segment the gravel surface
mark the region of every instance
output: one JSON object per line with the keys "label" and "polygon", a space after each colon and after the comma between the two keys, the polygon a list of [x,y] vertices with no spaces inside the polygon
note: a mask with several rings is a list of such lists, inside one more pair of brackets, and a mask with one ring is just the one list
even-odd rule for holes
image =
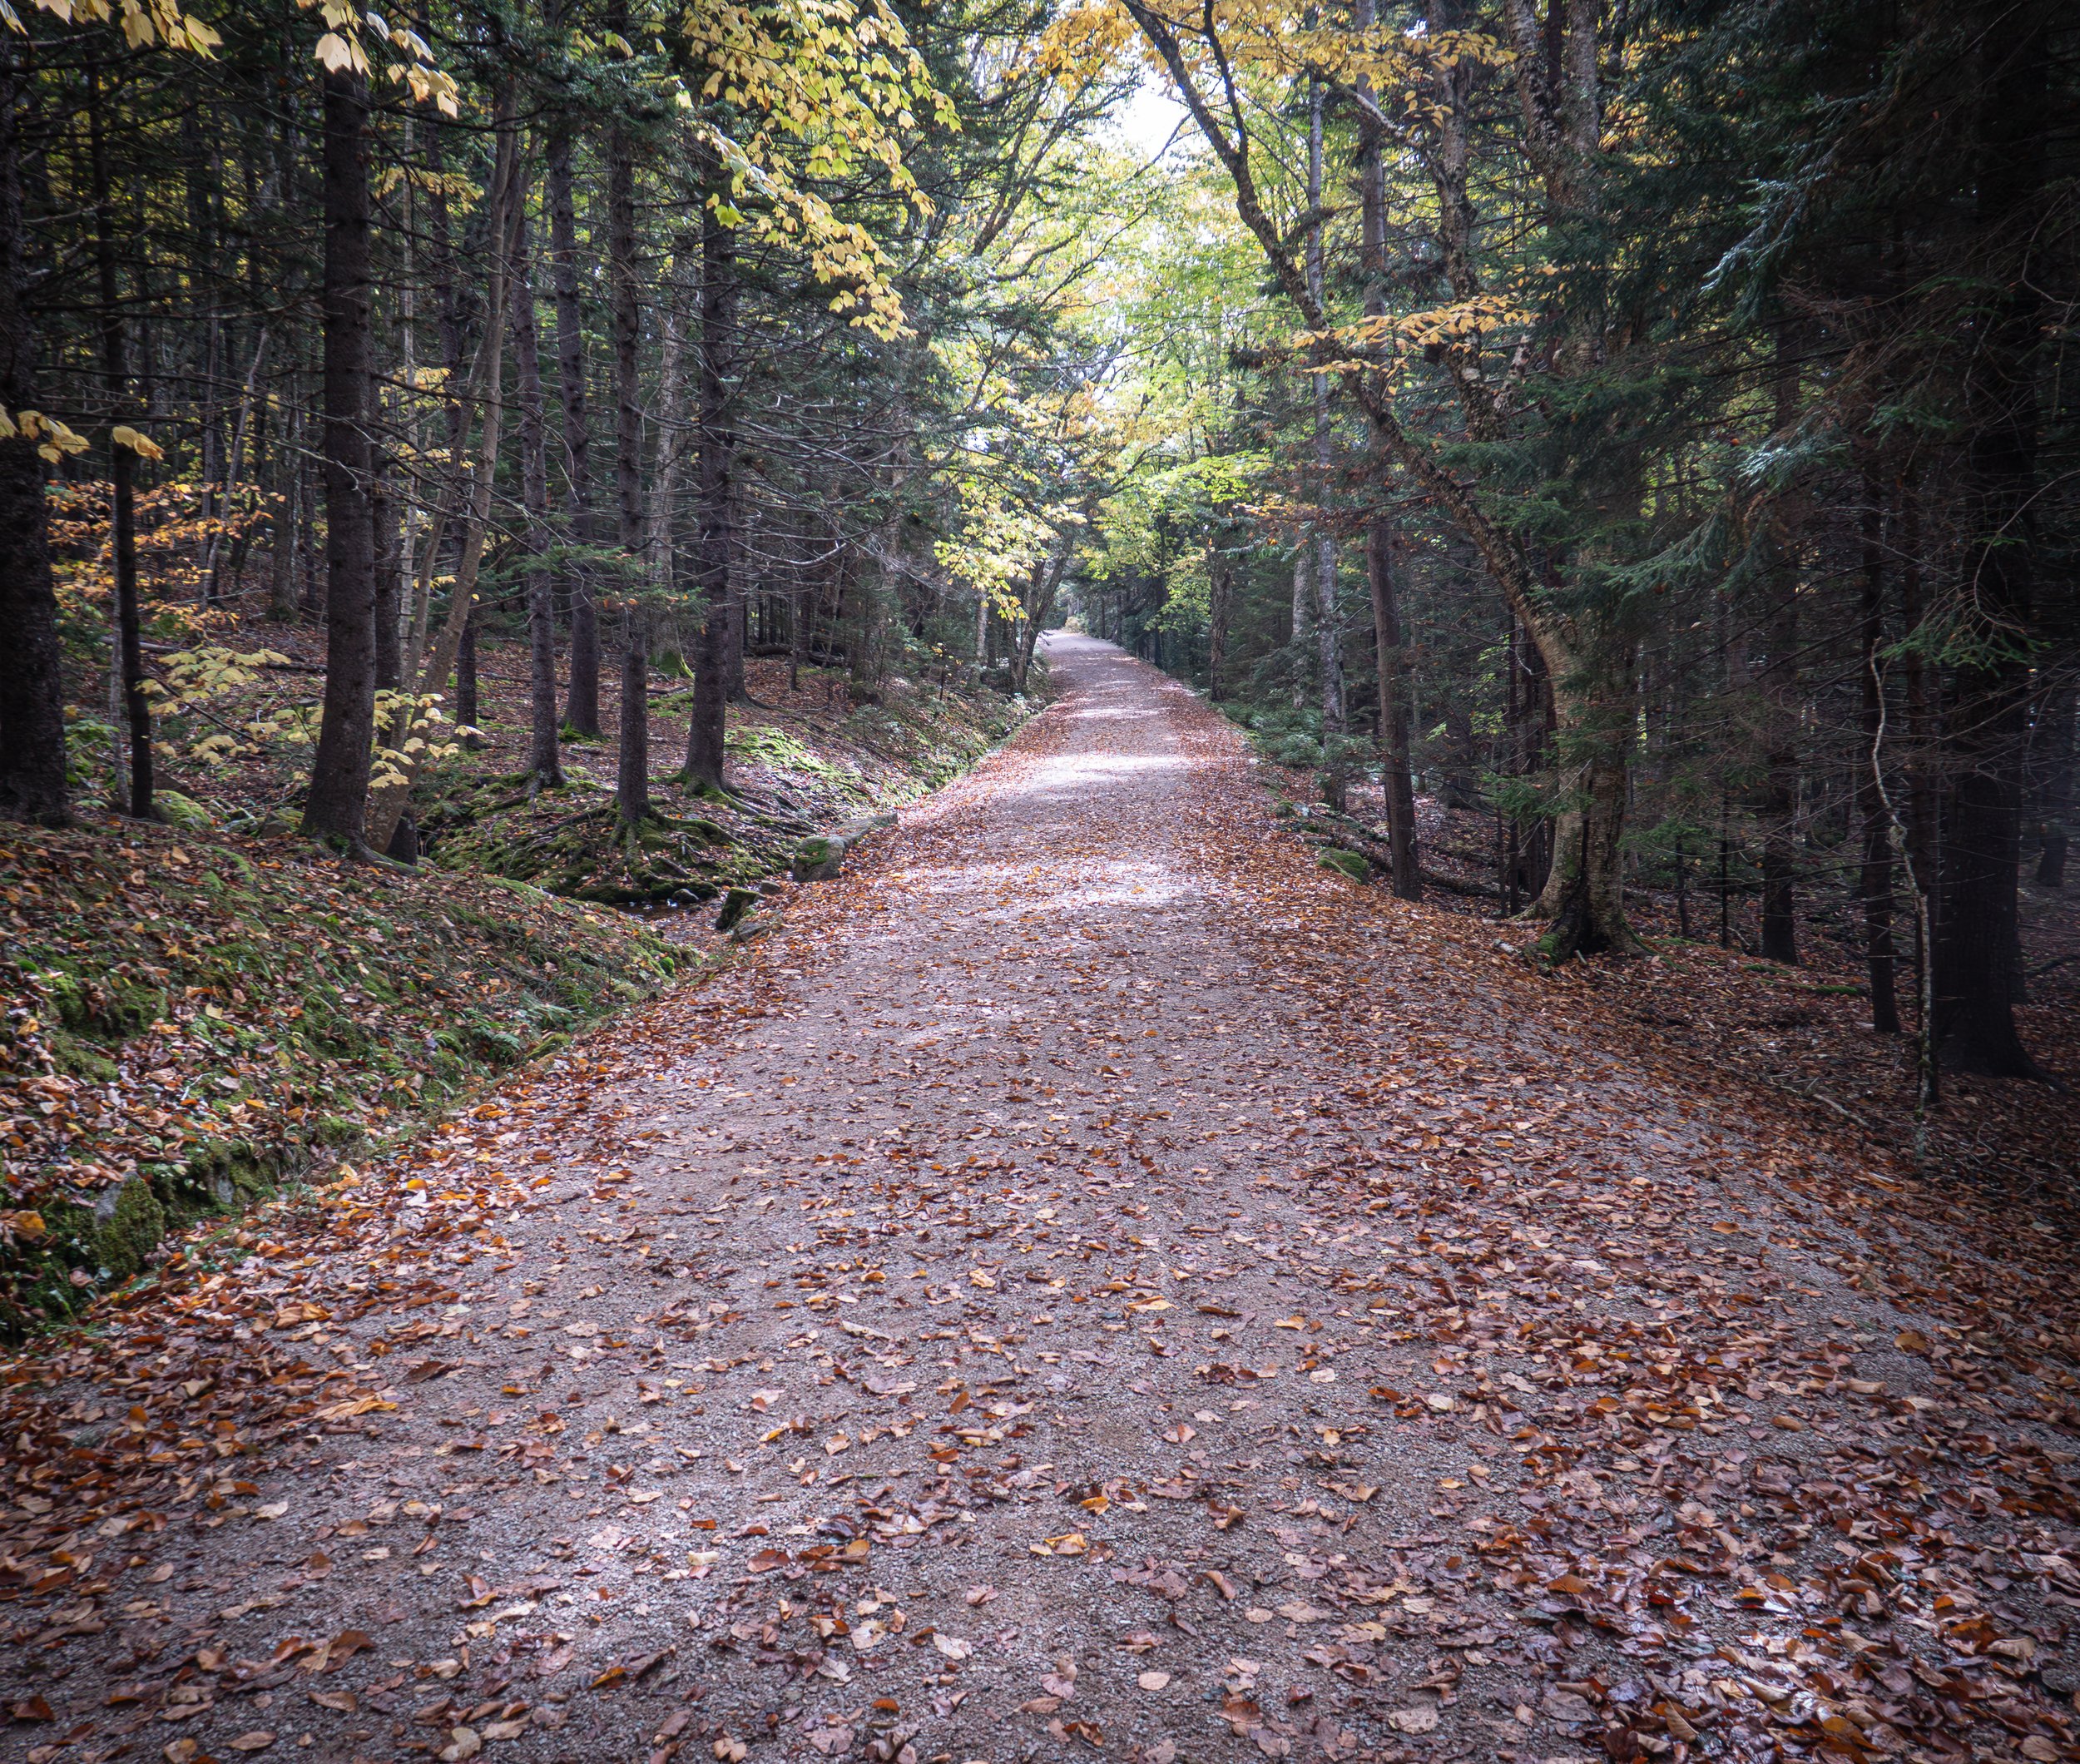
{"label": "gravel surface", "polygon": [[[839,882],[800,889],[730,974],[636,1014],[394,1167],[362,1172],[215,1281],[136,1307],[91,1348],[16,1368],[17,1439],[109,1454],[100,1478],[44,1475],[16,1514],[44,1555],[13,1554],[12,1735],[44,1757],[628,1759],[770,1755],[936,1760],[1670,1757],[1752,1749],[1815,1712],[1811,1598],[1844,1559],[1790,1490],[1934,1418],[1933,1370],[1889,1303],[1851,1283],[1850,1226],[1785,1199],[1785,1144],[1544,1018],[1533,981],[1463,920],[1431,919],[1308,866],[1232,731],[1185,690],[1102,642],[1057,637],[1049,645],[1061,698],[1005,752],[878,835]],[[1805,1382],[1741,1372],[1743,1340],[1799,1360]],[[2013,1417],[2036,1450],[2063,1437],[2051,1410]],[[117,1449],[188,1401],[154,1454]],[[2070,1530],[2018,1544],[2063,1565]]]}

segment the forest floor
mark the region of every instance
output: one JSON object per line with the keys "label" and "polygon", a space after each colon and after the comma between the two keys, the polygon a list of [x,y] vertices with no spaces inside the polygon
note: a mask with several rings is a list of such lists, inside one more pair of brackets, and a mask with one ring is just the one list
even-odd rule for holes
{"label": "forest floor", "polygon": [[929,800],[725,975],[631,1013],[414,1150],[265,1216],[239,1265],[152,1294],[7,1369],[0,1693],[27,1758],[609,1758],[1124,1759],[2079,1758],[2077,1235],[2054,1195],[2023,1217],[1973,1186],[1934,1196],[1923,1177],[1737,1071],[1674,1073],[1582,984],[1557,985],[1496,948],[1493,930],[1312,868],[1234,731],[1187,691],[1100,643],[1054,642],[1058,700],[998,756]]}

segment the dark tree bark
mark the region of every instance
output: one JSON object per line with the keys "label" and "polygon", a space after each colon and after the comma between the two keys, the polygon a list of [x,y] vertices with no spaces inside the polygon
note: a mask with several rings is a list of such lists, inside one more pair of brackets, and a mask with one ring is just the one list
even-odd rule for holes
{"label": "dark tree bark", "polygon": [[[1762,688],[1767,726],[1764,780],[1757,811],[1762,825],[1761,925],[1761,953],[1766,959],[1796,964],[1795,829],[1799,780],[1797,744],[1799,612],[1802,502],[1795,492],[1780,497],[1772,517],[1769,544],[1774,556],[1769,582],[1772,595]],[[1776,325],[1774,384],[1775,434],[1787,441],[1797,423],[1799,379],[1790,323]]]}
{"label": "dark tree bark", "polygon": [[370,509],[374,540],[374,684],[379,691],[399,690],[403,685],[401,627],[404,598],[401,512],[390,490],[389,475],[379,459],[370,484]]}
{"label": "dark tree bark", "polygon": [[1984,52],[1998,59],[1982,86],[1977,212],[1987,261],[1998,267],[1983,288],[1983,334],[1976,341],[1964,393],[1964,463],[1971,523],[1959,601],[1969,611],[1972,642],[1954,673],[1948,719],[1954,773],[1942,830],[1941,897],[1934,946],[1935,1031],[1944,1063],[1954,1069],[1998,1076],[2042,1077],[2021,1042],[2012,1013],[2019,981],[2018,876],[2031,671],[2026,640],[2033,614],[2038,409],[2035,374],[2043,334],[2037,241],[2044,186],[2048,63],[2043,11],[2033,7],[1987,20]]}
{"label": "dark tree bark", "polygon": [[373,466],[369,405],[372,364],[370,210],[365,84],[352,73],[323,76],[323,448],[327,521],[326,622],[328,644],[322,721],[303,823],[306,834],[336,837],[357,850],[362,845],[372,761],[374,680],[374,535],[370,485]]}
{"label": "dark tree bark", "polygon": [[1866,477],[1863,518],[1860,619],[1860,749],[1857,757],[1855,793],[1864,840],[1860,887],[1865,930],[1866,957],[1874,1029],[1883,1033],[1898,1033],[1901,1026],[1896,994],[1896,962],[1892,931],[1894,874],[1890,823],[1879,778],[1886,709],[1879,661],[1884,632],[1884,561],[1880,490],[1874,477]]}
{"label": "dark tree bark", "polygon": [[1224,551],[1210,545],[1207,557],[1209,589],[1208,701],[1217,705],[1222,701],[1226,647],[1233,595],[1234,572],[1232,564]]}
{"label": "dark tree bark", "polygon": [[[150,819],[154,812],[154,762],[149,701],[144,689],[136,574],[134,479],[136,454],[111,436],[109,450],[111,489],[111,544],[116,635],[115,665],[119,671],[128,764],[127,810],[134,818]],[[94,186],[96,248],[103,361],[111,423],[120,424],[130,416],[127,335],[120,298],[112,183],[108,161],[97,66],[88,62],[90,154]]]}
{"label": "dark tree bark", "polygon": [[[572,543],[588,547],[596,540],[592,518],[592,481],[582,318],[576,238],[572,132],[567,121],[559,119],[549,134],[546,157],[546,185],[550,233],[550,261],[557,320],[557,354],[569,513],[567,530]],[[577,735],[597,738],[600,732],[598,688],[600,655],[596,603],[588,572],[582,562],[566,564],[559,573],[570,610],[570,652],[566,720]]]}
{"label": "dark tree bark", "polygon": [[1404,646],[1394,572],[1394,527],[1391,518],[1379,514],[1368,523],[1366,558],[1375,635],[1379,745],[1383,794],[1389,830],[1392,890],[1398,897],[1413,900],[1421,897],[1420,864],[1410,759],[1411,729],[1404,676]]}
{"label": "dark tree bark", "polygon": [[705,213],[702,240],[701,339],[698,390],[699,459],[696,573],[705,603],[683,777],[690,787],[723,789],[730,652],[734,627],[731,606],[731,518],[735,439],[729,427],[727,361],[735,330],[737,288],[734,233],[710,210]]}
{"label": "dark tree bark", "polygon": [[615,476],[618,542],[627,575],[623,627],[617,788],[617,812],[623,825],[632,829],[651,815],[647,697],[648,621],[641,575],[645,561],[641,455],[642,414],[639,380],[640,310],[636,274],[633,144],[626,128],[617,126],[609,135],[607,210],[609,297],[616,417]]}
{"label": "dark tree bark", "polygon": [[[1379,513],[1367,524],[1366,565],[1374,631],[1379,743],[1384,804],[1389,829],[1392,890],[1398,897],[1415,900],[1422,892],[1410,758],[1411,728],[1406,690],[1404,645],[1394,564],[1394,527],[1390,518]],[[1361,259],[1367,315],[1381,317],[1388,311],[1385,168],[1381,129],[1367,112],[1361,116],[1359,134]],[[1361,30],[1374,22],[1374,0],[1357,0],[1353,19]],[[1371,425],[1374,453],[1382,451],[1377,423]]]}
{"label": "dark tree bark", "polygon": [[478,617],[473,607],[469,613],[457,650],[456,669],[456,715],[458,726],[474,730],[481,721],[481,706],[478,662]]}
{"label": "dark tree bark", "polygon": [[2047,694],[2038,716],[2035,734],[2039,850],[2035,880],[2039,886],[2063,889],[2068,844],[2068,821],[2071,813],[2074,780],[2076,710],[2080,708],[2080,691],[2068,685]]}
{"label": "dark tree bark", "polygon": [[[61,662],[54,584],[48,543],[43,465],[33,439],[18,435],[0,441],[0,815],[58,826],[70,820]],[[22,184],[20,105],[25,83],[20,38],[0,29],[0,403],[10,414],[40,407],[35,374],[35,340],[25,297],[26,271]]]}
{"label": "dark tree bark", "polygon": [[527,520],[526,543],[532,563],[525,577],[529,646],[530,737],[527,771],[538,788],[562,786],[557,718],[553,584],[550,572],[542,562],[551,544],[545,424],[532,275],[523,213],[521,221],[513,274],[513,336],[517,375],[522,508]]}

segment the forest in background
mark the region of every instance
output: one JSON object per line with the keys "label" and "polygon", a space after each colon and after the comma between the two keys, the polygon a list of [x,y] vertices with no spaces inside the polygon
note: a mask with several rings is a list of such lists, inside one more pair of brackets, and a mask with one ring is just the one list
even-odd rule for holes
{"label": "forest in background", "polygon": [[[1198,684],[1313,780],[1331,815],[1374,800],[1382,868],[1404,897],[1439,884],[1424,830],[1476,824],[1495,909],[1524,914],[1545,960],[1642,946],[1627,896],[1673,899],[1681,932],[1795,964],[1820,940],[1855,949],[1870,1023],[1909,1040],[1924,1105],[1942,1070],[2038,1075],[2013,1015],[2044,959],[2024,947],[2018,892],[2063,887],[2079,676],[2073,571],[2073,25],[2046,0],[1960,9],[1751,0],[1336,7],[849,4],[453,6],[385,18],[329,0],[181,12],[164,0],[37,7],[0,39],[0,394],[17,434],[0,447],[0,804],[28,819],[150,809],[237,769],[304,831],[402,861],[486,722],[485,656],[510,658],[526,800],[557,799],[572,751],[612,759],[610,841],[682,835],[731,794],[726,733],[751,659],[828,677],[853,705],[929,684],[1024,691],[1038,632],[1067,616]],[[1131,140],[1112,120],[1141,88],[1182,107],[1168,147]]]}

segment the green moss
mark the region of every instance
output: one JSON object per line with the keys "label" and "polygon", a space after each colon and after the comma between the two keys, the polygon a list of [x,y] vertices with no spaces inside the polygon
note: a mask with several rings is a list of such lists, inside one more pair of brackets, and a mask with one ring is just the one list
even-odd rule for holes
{"label": "green moss", "polygon": [[167,1211],[155,1194],[151,1182],[141,1175],[132,1175],[116,1191],[113,1208],[98,1224],[92,1238],[92,1253],[100,1267],[116,1282],[127,1280],[141,1270],[148,1256],[163,1238],[168,1226]]}
{"label": "green moss", "polygon": [[95,1083],[112,1083],[120,1077],[120,1069],[114,1060],[86,1043],[72,1037],[53,1038],[52,1050],[55,1067],[60,1073]]}
{"label": "green moss", "polygon": [[1316,862],[1319,867],[1340,873],[1352,880],[1361,884],[1369,880],[1371,866],[1368,860],[1361,854],[1330,847],[1318,853]]}

